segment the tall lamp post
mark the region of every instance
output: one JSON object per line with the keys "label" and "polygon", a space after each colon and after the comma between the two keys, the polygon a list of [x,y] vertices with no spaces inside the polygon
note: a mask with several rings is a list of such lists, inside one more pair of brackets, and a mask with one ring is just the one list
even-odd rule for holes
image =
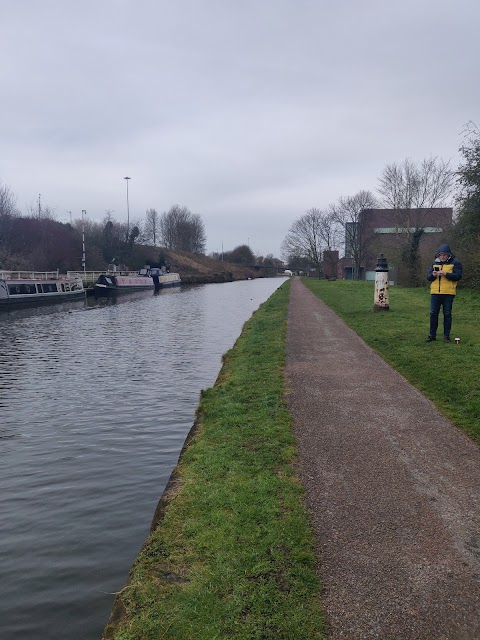
{"label": "tall lamp post", "polygon": [[86,210],[82,210],[82,265],[84,273],[84,278],[86,275],[86,265],[85,246],[85,228],[84,217],[86,214]]}
{"label": "tall lamp post", "polygon": [[129,231],[129,200],[128,181],[132,178],[128,176],[124,177],[126,181],[126,188],[127,208],[127,229],[126,240],[128,243]]}

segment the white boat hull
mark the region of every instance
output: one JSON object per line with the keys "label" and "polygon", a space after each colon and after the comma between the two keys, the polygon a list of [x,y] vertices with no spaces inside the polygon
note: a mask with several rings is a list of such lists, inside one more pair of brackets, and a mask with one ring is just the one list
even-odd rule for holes
{"label": "white boat hull", "polygon": [[86,295],[82,280],[77,278],[73,279],[26,279],[20,278],[18,279],[0,279],[0,308],[15,305],[23,305],[27,304],[34,305],[57,301],[74,300]]}

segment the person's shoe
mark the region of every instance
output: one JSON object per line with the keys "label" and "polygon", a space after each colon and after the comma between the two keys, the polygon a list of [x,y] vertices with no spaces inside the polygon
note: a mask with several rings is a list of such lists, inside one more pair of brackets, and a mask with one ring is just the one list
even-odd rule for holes
{"label": "person's shoe", "polygon": [[444,341],[447,342],[451,342],[450,336],[444,336]]}
{"label": "person's shoe", "polygon": [[427,343],[429,343],[433,341],[436,341],[436,337],[435,336],[431,336],[429,335],[425,341]]}

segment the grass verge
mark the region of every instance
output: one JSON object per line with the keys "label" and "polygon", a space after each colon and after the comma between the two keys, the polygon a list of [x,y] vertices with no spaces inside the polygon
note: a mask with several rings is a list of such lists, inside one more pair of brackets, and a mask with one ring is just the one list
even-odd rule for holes
{"label": "grass verge", "polygon": [[460,337],[460,344],[444,343],[442,339],[443,320],[440,316],[439,340],[425,345],[424,341],[428,334],[430,293],[426,288],[415,289],[395,287],[389,289],[390,310],[386,312],[373,312],[374,290],[373,283],[354,281],[325,281],[306,278],[303,282],[355,331],[358,335],[425,395],[433,401],[440,411],[480,444],[480,293],[469,290],[459,290],[453,307],[452,337]]}
{"label": "grass verge", "polygon": [[284,402],[284,379],[286,319],[290,285],[286,282],[248,321],[234,348],[227,353],[221,373],[214,387],[202,393],[197,419],[197,428],[176,469],[180,487],[166,509],[164,516],[140,553],[131,571],[128,583],[117,598],[114,611],[121,611],[120,619],[106,628],[104,637],[119,640],[161,639],[190,640],[240,639],[311,640],[323,637],[323,620],[319,602],[319,586],[316,576],[313,537],[303,505],[303,493],[294,469],[296,449],[291,420]]}

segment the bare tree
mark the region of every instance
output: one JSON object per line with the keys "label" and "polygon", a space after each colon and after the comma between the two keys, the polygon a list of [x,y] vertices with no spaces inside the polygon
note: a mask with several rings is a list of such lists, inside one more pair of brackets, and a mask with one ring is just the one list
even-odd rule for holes
{"label": "bare tree", "polygon": [[321,277],[322,269],[321,258],[322,254],[322,250],[325,245],[324,239],[322,235],[322,222],[325,214],[317,208],[312,208],[299,218],[293,223],[282,244],[282,255],[286,262],[290,262],[291,257],[295,256],[308,259],[309,263],[315,267],[318,277]]}
{"label": "bare tree", "polygon": [[386,166],[379,180],[378,191],[382,197],[384,202],[388,207],[399,210],[405,210],[425,208],[430,209],[443,206],[447,198],[451,195],[454,183],[454,173],[450,168],[450,163],[435,157],[430,157],[417,164],[408,158],[401,163],[394,163]]}
{"label": "bare tree", "polygon": [[151,208],[146,211],[144,227],[143,231],[145,242],[152,241],[155,247],[160,233],[160,217],[158,213],[155,208]]}
{"label": "bare tree", "polygon": [[0,183],[0,245],[8,245],[12,228],[13,219],[19,215],[19,213],[16,207],[16,198],[15,196],[9,187]]}
{"label": "bare tree", "polygon": [[192,214],[191,225],[191,252],[198,254],[204,254],[206,249],[206,234],[204,224],[200,214]]}
{"label": "bare tree", "polygon": [[10,216],[13,217],[19,215],[19,213],[16,207],[16,197],[8,186],[3,184],[0,181],[0,215]]}
{"label": "bare tree", "polygon": [[378,191],[382,197],[385,205],[396,210],[399,232],[400,258],[403,269],[407,276],[406,285],[415,286],[419,285],[420,262],[420,242],[424,233],[428,218],[434,208],[444,206],[454,187],[455,174],[450,168],[450,163],[436,157],[430,157],[417,164],[408,158],[401,163],[394,163],[386,166],[379,180]]}
{"label": "bare tree", "polygon": [[192,214],[188,208],[175,205],[168,211],[164,213],[160,216],[159,229],[163,245],[170,249],[178,250],[197,253],[204,253],[206,244],[206,236],[203,222],[199,214]]}
{"label": "bare tree", "polygon": [[163,246],[164,246],[170,249],[179,249],[181,232],[182,227],[186,225],[190,211],[185,207],[181,207],[178,205],[173,205],[169,211],[162,214],[160,218],[160,232]]}
{"label": "bare tree", "polygon": [[370,240],[365,233],[365,220],[362,211],[377,207],[377,201],[372,193],[369,191],[362,190],[353,196],[340,197],[337,203],[330,206],[330,215],[333,221],[337,223],[344,234],[345,242],[345,258],[352,258],[353,268],[353,279],[359,279],[361,263],[364,259],[367,251]]}
{"label": "bare tree", "polygon": [[340,231],[339,230],[339,226],[336,219],[331,210],[326,211],[328,212],[322,212],[319,223],[319,231],[325,250],[332,251],[338,248]]}

